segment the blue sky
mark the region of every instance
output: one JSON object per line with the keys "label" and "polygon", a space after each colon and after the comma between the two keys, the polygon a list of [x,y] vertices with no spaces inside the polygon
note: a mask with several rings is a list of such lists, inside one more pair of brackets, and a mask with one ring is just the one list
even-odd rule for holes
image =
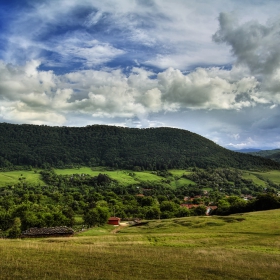
{"label": "blue sky", "polygon": [[0,122],[42,124],[60,126],[82,126],[94,124],[104,124],[142,128],[164,126],[186,129],[206,137],[227,148],[280,148],[279,106],[280,102],[280,1],[199,0],[107,0],[99,1],[91,0],[5,1],[0,2]]}

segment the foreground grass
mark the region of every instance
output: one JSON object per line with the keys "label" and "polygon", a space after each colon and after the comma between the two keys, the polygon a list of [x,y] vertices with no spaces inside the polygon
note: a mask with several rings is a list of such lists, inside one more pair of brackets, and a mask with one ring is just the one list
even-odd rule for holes
{"label": "foreground grass", "polygon": [[194,217],[156,221],[150,221],[139,226],[121,228],[118,233],[112,233],[107,225],[102,232],[95,229],[76,237],[68,238],[53,238],[37,240],[0,240],[0,279],[102,279],[106,280],[121,279],[137,280],[150,279],[230,279],[279,279],[280,271],[280,210],[273,210],[226,217]]}

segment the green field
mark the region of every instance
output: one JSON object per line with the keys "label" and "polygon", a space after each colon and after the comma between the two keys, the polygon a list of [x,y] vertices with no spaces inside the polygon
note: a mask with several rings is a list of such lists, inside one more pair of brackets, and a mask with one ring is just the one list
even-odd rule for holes
{"label": "green field", "polygon": [[0,269],[0,279],[82,279],[109,280],[118,279],[129,280],[186,279],[217,280],[253,279],[265,279],[278,280],[280,271],[280,210],[273,210],[221,217],[194,217],[149,221],[138,226],[115,227],[109,226],[91,229],[70,238],[58,238],[15,240],[0,240],[0,252],[1,256]]}
{"label": "green field", "polygon": [[265,187],[267,186],[266,180],[269,180],[276,184],[280,184],[280,171],[278,170],[273,170],[271,171],[263,172],[259,172],[243,171],[243,173],[242,177],[245,179],[249,179],[253,181],[254,183],[262,186]]}
{"label": "green field", "polygon": [[[258,178],[255,174],[255,172],[253,173],[254,172],[249,172],[245,171],[247,172],[243,172],[242,176],[244,179],[251,180],[256,184],[262,186],[262,187],[266,187],[266,182]],[[279,172],[279,176],[280,178],[280,174]]]}
{"label": "green field", "polygon": [[56,174],[63,175],[80,174],[85,173],[83,174],[88,174],[92,176],[98,176],[98,174],[103,173],[101,174],[106,174],[111,178],[120,182],[124,185],[128,185],[135,184],[139,183],[139,181],[160,181],[162,178],[149,172],[138,172],[126,170],[115,170],[111,171],[101,167],[92,169],[88,167],[82,167],[84,168],[76,169],[55,169]]}
{"label": "green field", "polygon": [[[112,171],[105,168],[100,167],[92,169],[89,167],[82,167],[78,169],[55,169],[55,173],[59,175],[86,174],[93,176],[97,176],[101,173],[106,174],[112,179],[117,181],[124,186],[140,184],[138,183],[142,182],[156,182],[165,184],[166,180],[164,177],[158,176],[150,171],[146,171],[138,172],[127,170],[114,170]],[[29,183],[34,184],[45,184],[40,178],[39,169],[36,173],[33,171],[28,171],[24,170],[22,171],[18,171],[0,172],[0,187],[10,185],[14,185],[23,180]],[[193,184],[195,183],[184,178],[179,178],[184,174],[184,170],[172,170],[172,174],[175,175],[168,178],[171,183],[166,184],[175,187],[181,186],[187,184]]]}
{"label": "green field", "polygon": [[[55,169],[55,173],[63,175],[80,174],[84,173],[92,176],[96,176],[100,173],[107,174],[111,178],[119,182],[125,186],[136,184],[140,182],[156,182],[166,184],[168,184],[174,188],[190,184],[195,184],[192,181],[181,177],[184,173],[185,174],[191,173],[183,170],[170,170],[170,172],[173,176],[166,177],[157,176],[154,172],[148,171],[141,171],[141,172],[125,170],[115,170],[111,171],[104,168],[96,168],[92,169],[87,167],[85,167],[78,169]],[[166,183],[167,179],[171,182]]]}
{"label": "green field", "polygon": [[262,172],[256,172],[252,173],[260,176],[264,178],[265,179],[271,180],[273,182],[277,184],[280,184],[280,171],[278,170],[272,170],[274,171]]}
{"label": "green field", "polygon": [[[109,170],[103,167],[99,167],[92,169],[89,167],[82,167],[78,169],[55,169],[56,174],[64,175],[79,174],[88,174],[92,176],[96,176],[100,173],[107,174],[111,178],[117,181],[124,186],[140,184],[138,183],[143,182],[156,182],[168,185],[174,188],[179,187],[184,185],[195,184],[193,181],[181,177],[185,174],[190,174],[192,171],[180,170],[168,170],[171,175],[166,178],[157,175],[150,171],[143,171],[139,172],[126,170]],[[29,183],[36,185],[45,183],[40,179],[39,169],[37,172],[31,171],[21,170],[23,171],[18,171],[0,172],[0,187],[10,185],[14,185],[23,180]],[[267,179],[277,184],[280,184],[280,170],[272,170],[274,171],[263,172],[259,172],[243,171],[243,178],[252,180],[256,184],[266,187],[267,185],[266,181]],[[170,181],[167,184],[166,181]]]}
{"label": "green field", "polygon": [[14,171],[4,172],[0,172],[0,187],[1,187],[9,185],[14,185],[20,182],[21,181],[25,181],[29,183],[37,185],[40,184],[44,184],[44,183],[40,178],[40,174],[33,171],[28,171],[25,170],[21,171]]}

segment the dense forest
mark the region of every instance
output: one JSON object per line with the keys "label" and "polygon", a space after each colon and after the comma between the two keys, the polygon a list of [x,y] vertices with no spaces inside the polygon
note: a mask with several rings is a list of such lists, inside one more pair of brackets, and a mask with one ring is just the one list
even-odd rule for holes
{"label": "dense forest", "polygon": [[202,168],[215,167],[231,167],[245,169],[280,169],[280,164],[271,160],[231,151],[226,149],[203,137],[191,132],[179,129],[169,128],[159,128],[139,129],[100,125],[81,127],[55,127],[32,125],[19,125],[4,123],[0,123],[0,169],[5,170],[12,169],[18,166],[29,166],[41,168],[58,167],[58,168],[71,167],[79,165],[92,166],[106,166],[117,168],[147,170],[164,170],[174,168],[198,167]]}

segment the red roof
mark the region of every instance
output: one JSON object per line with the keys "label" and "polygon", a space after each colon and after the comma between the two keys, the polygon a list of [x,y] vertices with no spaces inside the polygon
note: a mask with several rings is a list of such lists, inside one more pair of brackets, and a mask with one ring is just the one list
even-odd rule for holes
{"label": "red roof", "polygon": [[182,204],[179,206],[184,207],[189,209],[194,208],[202,205],[200,204],[201,205],[195,204]]}
{"label": "red roof", "polygon": [[112,221],[114,221],[119,220],[117,221],[122,220],[120,218],[116,217],[111,217],[107,220]]}

